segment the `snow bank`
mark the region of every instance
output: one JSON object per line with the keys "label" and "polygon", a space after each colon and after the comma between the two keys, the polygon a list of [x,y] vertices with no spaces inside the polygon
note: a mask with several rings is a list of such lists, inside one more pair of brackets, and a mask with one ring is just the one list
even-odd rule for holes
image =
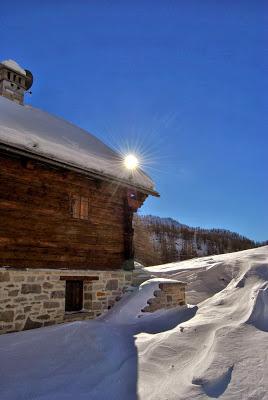
{"label": "snow bank", "polygon": [[[172,279],[158,278],[154,278],[148,280],[141,284],[137,290],[132,293],[127,295],[118,303],[114,306],[110,312],[100,319],[114,323],[129,324],[137,323],[137,318],[148,318],[152,319],[152,315],[141,311],[147,304],[148,300],[154,297],[154,291],[159,289],[159,284],[165,282],[169,283],[173,282],[176,283],[179,281]],[[153,313],[153,316],[161,314],[165,312],[164,310],[160,310]]]}
{"label": "snow bank", "polygon": [[[208,298],[222,290],[228,285],[233,278],[238,277],[242,278],[243,275],[241,271],[245,271],[245,266],[249,265],[253,253],[257,257],[258,251],[263,252],[261,249],[248,250],[232,253],[213,256],[202,257],[180,262],[176,262],[155,266],[143,268],[149,273],[157,277],[162,277],[171,278],[187,282],[187,299],[189,303],[196,304]],[[259,274],[257,270],[261,268],[261,263],[257,262],[256,268],[253,264],[246,274],[252,274],[261,276],[268,272],[265,265]]]}
{"label": "snow bank", "polygon": [[26,75],[26,71],[15,61],[10,59],[9,60],[5,60],[0,63],[14,70],[15,71],[16,71],[23,75]]}
{"label": "snow bank", "polygon": [[34,154],[40,156],[44,156],[55,161],[67,163],[68,165],[91,172],[122,180],[129,184],[133,184],[145,189],[154,190],[154,183],[144,172],[138,169],[131,173],[125,167],[121,156],[107,146],[93,135],[82,129],[66,121],[38,109],[28,106],[23,106],[0,96],[0,142],[13,146],[19,149],[29,151]]}
{"label": "snow bank", "polygon": [[250,324],[254,325],[256,328],[266,332],[268,332],[268,283],[267,285],[266,283],[264,288],[259,290],[256,297],[254,301],[254,305],[252,309],[251,314],[247,322]]}
{"label": "snow bank", "polygon": [[[267,373],[268,369],[268,341],[267,328],[268,246],[237,253],[187,261],[183,267],[174,265],[172,274],[184,273],[191,282],[190,274],[198,274],[198,284],[195,289],[207,287],[207,298],[196,306],[181,310],[175,309],[138,318],[138,310],[155,287],[156,281],[145,283],[139,291],[118,303],[111,313],[95,321],[79,322],[0,336],[0,374],[1,400],[67,400],[75,398],[82,400],[103,400],[108,398],[113,400],[185,400],[218,398],[228,400],[254,399],[266,400],[268,391]],[[217,287],[217,278],[228,277],[221,290],[214,294],[212,277],[212,272]],[[158,265],[158,274],[163,269]]]}

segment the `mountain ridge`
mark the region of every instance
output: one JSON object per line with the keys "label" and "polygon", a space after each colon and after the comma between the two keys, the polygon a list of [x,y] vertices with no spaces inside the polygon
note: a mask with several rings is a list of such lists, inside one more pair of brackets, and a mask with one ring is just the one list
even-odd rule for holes
{"label": "mountain ridge", "polygon": [[150,215],[135,215],[133,224],[134,228],[134,237],[135,257],[137,261],[147,266],[177,261],[182,261],[192,258],[210,255],[222,254],[254,248],[268,243],[268,241],[260,243],[250,239],[238,233],[226,229],[216,228],[211,229],[198,227],[191,227],[169,217],[162,217]]}

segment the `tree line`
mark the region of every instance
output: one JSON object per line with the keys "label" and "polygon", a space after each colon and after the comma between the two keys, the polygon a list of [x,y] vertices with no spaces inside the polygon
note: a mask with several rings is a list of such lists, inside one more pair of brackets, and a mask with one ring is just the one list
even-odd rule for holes
{"label": "tree line", "polygon": [[196,257],[233,252],[252,248],[267,244],[268,242],[258,243],[243,236],[237,233],[222,229],[205,229],[198,227],[193,228],[182,224],[170,218],[162,218],[149,215],[135,215],[133,224],[134,228],[134,236],[135,256],[136,260],[147,266],[190,259]]}

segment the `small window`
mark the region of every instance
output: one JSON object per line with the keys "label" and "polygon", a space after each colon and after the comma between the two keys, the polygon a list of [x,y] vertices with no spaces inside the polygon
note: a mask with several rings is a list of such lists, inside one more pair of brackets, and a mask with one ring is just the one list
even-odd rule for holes
{"label": "small window", "polygon": [[76,195],[72,196],[72,214],[73,218],[88,220],[89,218],[89,198]]}
{"label": "small window", "polygon": [[141,204],[138,200],[138,196],[136,191],[128,189],[127,194],[127,199],[128,205],[133,211],[137,210],[140,206]]}
{"label": "small window", "polygon": [[128,189],[127,194],[128,198],[135,200],[137,200],[137,194],[136,190],[132,189]]}
{"label": "small window", "polygon": [[65,311],[69,312],[74,311],[81,311],[83,307],[83,281],[75,280],[67,280],[66,283],[65,305]]}
{"label": "small window", "polygon": [[10,80],[11,79],[11,75],[9,71],[8,70],[7,75],[8,79]]}

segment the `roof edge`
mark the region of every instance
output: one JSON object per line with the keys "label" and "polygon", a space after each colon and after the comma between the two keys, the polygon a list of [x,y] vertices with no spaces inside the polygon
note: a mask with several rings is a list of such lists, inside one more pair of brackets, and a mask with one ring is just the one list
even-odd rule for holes
{"label": "roof edge", "polygon": [[85,175],[112,182],[116,182],[123,186],[137,189],[143,193],[156,197],[160,197],[160,195],[157,191],[139,185],[133,184],[126,180],[114,177],[107,174],[98,172],[93,170],[85,169],[74,164],[65,163],[65,162],[32,152],[28,150],[23,149],[10,145],[11,144],[0,143],[0,150],[2,149],[15,154],[27,156],[27,157],[44,162],[48,164],[64,168]]}

